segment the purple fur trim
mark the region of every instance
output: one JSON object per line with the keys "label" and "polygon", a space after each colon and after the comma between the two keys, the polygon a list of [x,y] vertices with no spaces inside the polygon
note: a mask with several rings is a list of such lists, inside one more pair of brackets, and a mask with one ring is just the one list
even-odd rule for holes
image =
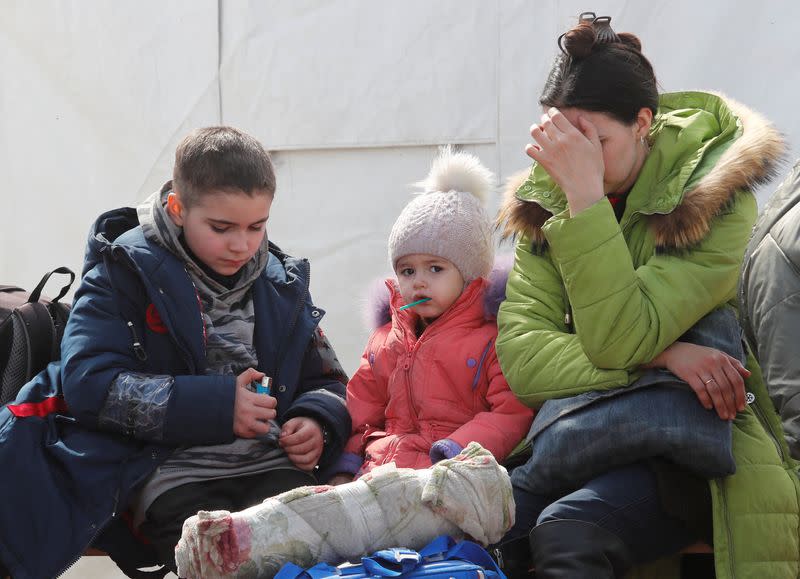
{"label": "purple fur trim", "polygon": [[347,452],[343,452],[336,463],[330,470],[331,476],[340,473],[356,474],[360,468],[363,462],[363,458],[355,453]]}
{"label": "purple fur trim", "polygon": [[514,263],[514,258],[513,254],[505,254],[503,255],[498,255],[495,259],[493,268],[488,277],[488,283],[484,297],[484,311],[487,319],[492,319],[496,318],[501,303],[505,300],[506,294],[506,285],[508,277]]}
{"label": "purple fur trim", "polygon": [[431,462],[435,464],[441,460],[453,458],[463,450],[463,446],[448,438],[439,440],[433,443],[429,452]]}
{"label": "purple fur trim", "polygon": [[365,298],[365,305],[363,311],[363,316],[364,322],[369,330],[373,331],[381,327],[391,321],[390,301],[391,297],[390,291],[385,282],[385,278],[382,278],[373,280],[368,287]]}

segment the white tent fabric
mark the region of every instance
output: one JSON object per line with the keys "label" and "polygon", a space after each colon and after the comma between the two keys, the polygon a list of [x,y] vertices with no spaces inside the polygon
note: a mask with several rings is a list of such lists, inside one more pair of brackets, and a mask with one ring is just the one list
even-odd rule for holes
{"label": "white tent fabric", "polygon": [[[496,140],[496,89],[497,7],[489,2],[470,2],[466,11],[462,2],[413,0],[396,3],[350,1],[299,3],[274,1],[253,3],[246,13],[236,3],[223,3],[220,23],[222,50],[221,83],[224,123],[255,128],[256,135],[276,150],[419,145],[435,145],[443,142],[492,143]],[[453,95],[458,94],[457,107],[453,103]]]}
{"label": "white tent fabric", "polygon": [[[800,83],[800,44],[795,41],[800,3],[784,1],[602,0],[592,5],[578,0],[409,0],[405,2],[340,0],[275,1],[213,0],[110,2],[103,0],[0,0],[0,188],[4,218],[0,233],[0,282],[33,287],[45,270],[62,264],[80,270],[86,233],[100,211],[137,203],[169,177],[175,145],[192,127],[228,123],[255,134],[273,151],[278,173],[278,191],[270,223],[270,235],[286,252],[311,258],[313,297],[328,313],[322,323],[347,371],[354,371],[368,333],[360,322],[361,294],[372,279],[388,272],[385,243],[390,227],[411,191],[409,185],[424,176],[438,144],[455,143],[478,155],[502,179],[529,163],[523,152],[529,125],[539,117],[537,98],[557,48],[555,40],[583,9],[611,15],[616,30],[637,32],[665,90],[710,89],[721,91],[765,114],[789,137],[792,161],[800,155],[800,116],[795,112]],[[762,201],[775,184],[758,192]]]}

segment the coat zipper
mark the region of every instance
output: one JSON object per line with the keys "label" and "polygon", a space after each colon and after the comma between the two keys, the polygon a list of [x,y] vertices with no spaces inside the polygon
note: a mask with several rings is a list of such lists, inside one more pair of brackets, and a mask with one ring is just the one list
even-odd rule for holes
{"label": "coat zipper", "polygon": [[415,359],[414,355],[421,340],[417,340],[411,350],[407,353],[404,368],[406,386],[410,404],[411,416],[414,422],[415,428],[419,429],[419,420],[418,413],[411,383],[411,371]]}
{"label": "coat zipper", "polygon": [[728,551],[731,555],[727,557],[728,568],[730,576],[729,579],[735,579],[736,575],[735,568],[732,555],[734,551],[733,544],[734,544],[729,517],[729,510],[727,498],[727,492],[724,480],[719,483],[719,485],[723,506],[723,510],[725,514],[725,525],[728,547]]}
{"label": "coat zipper", "polygon": [[407,332],[411,331],[415,339],[413,344],[411,350],[406,352],[406,359],[403,368],[405,377],[406,389],[409,400],[410,411],[410,415],[414,423],[415,428],[418,430],[419,426],[419,421],[418,412],[413,394],[413,390],[411,384],[411,372],[415,359],[415,354],[419,346],[422,342],[424,334],[428,329],[427,327],[417,339],[415,332],[414,333],[403,325],[404,343],[407,341]]}
{"label": "coat zipper", "polygon": [[479,381],[485,360],[489,352],[491,346],[493,342],[493,338],[488,341],[485,347],[479,361],[475,375],[471,385],[471,390],[475,391]]}
{"label": "coat zipper", "polygon": [[[774,444],[782,463],[785,463],[786,459],[784,451],[771,426],[759,405],[756,399],[749,406],[753,408],[754,414]],[[728,545],[728,553],[735,553],[734,543],[729,520],[729,512],[725,482],[719,484],[725,518],[725,527]],[[732,555],[727,558],[730,576],[731,579],[735,579],[736,575],[735,568]]]}
{"label": "coat zipper", "polygon": [[137,358],[142,362],[147,360],[147,355],[139,339],[132,321],[127,321],[126,323],[131,333],[133,342],[132,346]]}
{"label": "coat zipper", "polygon": [[[55,575],[55,577],[60,577],[71,569],[80,559],[85,551],[93,544],[95,540],[105,529],[109,523],[116,518],[119,502],[122,474],[114,496],[114,502],[111,515],[105,522],[97,526],[93,535],[88,543],[79,553],[62,571]],[[137,487],[142,482],[151,475],[147,474],[136,480],[132,486],[133,488]],[[155,460],[157,457],[156,451],[152,450],[150,453],[151,459]],[[123,465],[127,464],[128,459],[124,460]]]}
{"label": "coat zipper", "polygon": [[754,413],[764,429],[768,433],[776,448],[782,462],[785,463],[786,459],[783,449],[778,439],[769,422],[760,407],[756,398],[750,405],[754,410]]}
{"label": "coat zipper", "polygon": [[572,326],[572,313],[571,306],[565,284],[563,282],[561,285],[564,302],[564,308],[565,312],[564,319],[564,324],[567,328],[567,330],[570,330]]}
{"label": "coat zipper", "polygon": [[283,341],[280,352],[276,358],[276,367],[272,369],[270,376],[277,380],[279,371],[288,348],[289,339],[292,335],[301,311],[305,304],[310,284],[310,269],[308,259],[303,259],[301,262],[304,274],[304,281],[303,290],[298,300],[287,332],[286,337]]}
{"label": "coat zipper", "polygon": [[[145,282],[146,278],[136,264],[120,246],[112,245],[109,248],[108,253],[113,260],[127,267],[140,278],[147,291],[148,296],[152,300],[152,286]],[[133,341],[132,346],[137,358],[141,361],[145,361],[147,357],[146,352],[139,339],[132,321],[125,321],[131,333]],[[174,333],[170,330],[169,335],[178,350],[183,356],[184,360],[192,373],[196,373],[196,367],[193,359],[191,355],[175,337]],[[116,295],[117,291],[108,262],[106,266],[112,289]],[[184,270],[190,283],[195,290],[195,295],[197,295],[197,290],[188,272],[184,267]],[[120,310],[119,312],[121,316],[126,317]],[[200,315],[202,324],[203,323],[201,310]],[[162,289],[157,290],[163,294]]]}
{"label": "coat zipper", "polygon": [[59,572],[55,574],[56,579],[57,578],[62,576],[66,573],[82,558],[84,552],[88,549],[108,523],[108,522],[114,518],[112,516],[112,519],[108,519],[104,524],[100,525],[96,528],[95,532],[89,542],[84,548],[80,550],[78,555]]}
{"label": "coat zipper", "polygon": [[54,577],[60,577],[69,571],[81,558],[86,550],[93,544],[96,539],[106,527],[110,521],[111,521],[115,518],[119,497],[119,489],[118,487],[114,497],[114,503],[111,516],[104,522],[96,526],[95,531],[88,543],[78,552],[79,554],[59,572]]}

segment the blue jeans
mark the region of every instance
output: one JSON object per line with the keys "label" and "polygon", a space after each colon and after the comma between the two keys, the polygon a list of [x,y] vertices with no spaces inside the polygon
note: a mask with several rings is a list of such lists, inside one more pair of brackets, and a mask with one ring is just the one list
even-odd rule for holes
{"label": "blue jeans", "polygon": [[502,541],[527,536],[534,526],[545,522],[557,520],[576,520],[593,523],[616,535],[626,544],[635,564],[646,563],[677,552],[698,540],[683,522],[667,514],[661,506],[656,476],[645,463],[636,463],[627,466],[616,468],[591,480],[581,488],[563,497],[536,495],[515,486],[513,490],[516,503],[516,523]]}

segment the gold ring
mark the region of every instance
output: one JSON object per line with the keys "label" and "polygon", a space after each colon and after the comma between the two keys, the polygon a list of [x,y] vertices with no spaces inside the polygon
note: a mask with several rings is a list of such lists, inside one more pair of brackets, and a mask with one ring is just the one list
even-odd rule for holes
{"label": "gold ring", "polygon": [[710,383],[716,381],[712,378],[711,378],[706,381],[703,382],[704,385],[708,385]]}

